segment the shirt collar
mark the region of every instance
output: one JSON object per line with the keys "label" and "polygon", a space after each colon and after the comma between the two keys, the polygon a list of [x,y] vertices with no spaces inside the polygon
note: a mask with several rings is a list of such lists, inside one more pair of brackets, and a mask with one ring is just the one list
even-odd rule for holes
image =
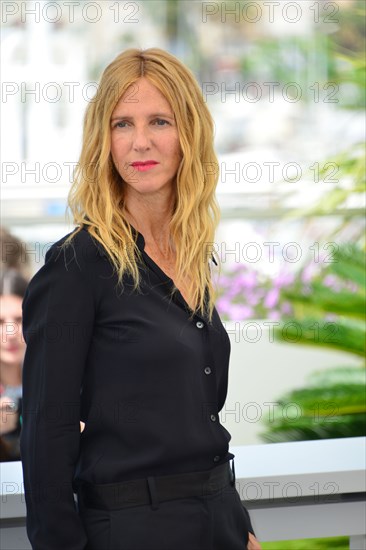
{"label": "shirt collar", "polygon": [[[140,251],[144,253],[145,244],[145,240],[142,234],[138,231],[130,224],[131,230],[135,241]],[[145,253],[145,257],[146,257],[151,266],[158,270],[161,278],[166,282],[173,283],[173,282]],[[176,296],[181,305],[186,309],[186,305],[184,299],[179,292]],[[96,244],[101,253],[107,256],[107,254],[105,250],[97,240]],[[205,321],[205,317],[198,314],[196,316]],[[208,296],[207,293],[207,287],[205,293],[205,299],[206,301]],[[212,256],[212,261],[217,265],[213,255]]]}
{"label": "shirt collar", "polygon": [[145,241],[143,235],[139,232],[131,225],[131,230],[137,245],[140,251],[144,251],[145,245]]}
{"label": "shirt collar", "polygon": [[[131,230],[137,245],[140,251],[144,251],[145,245],[145,241],[143,235],[139,232],[131,225]],[[217,266],[218,265],[213,255],[211,255],[211,259],[213,263]]]}

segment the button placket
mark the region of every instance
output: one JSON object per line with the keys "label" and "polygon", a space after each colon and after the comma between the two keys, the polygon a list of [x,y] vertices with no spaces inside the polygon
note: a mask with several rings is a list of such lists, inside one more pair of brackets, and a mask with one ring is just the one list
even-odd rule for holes
{"label": "button placket", "polygon": [[[203,369],[203,372],[206,376],[211,375],[207,380],[210,389],[211,395],[213,392],[215,399],[212,403],[213,406],[215,403],[215,410],[217,410],[217,394],[216,379],[214,369],[207,365],[214,364],[212,351],[210,346],[209,329],[203,321],[197,319],[196,323],[196,327],[201,330],[206,326],[206,329],[202,333],[204,341],[204,355],[203,359],[206,365]],[[213,411],[208,417],[211,423],[215,423],[219,428],[219,422],[217,422],[219,419],[218,414],[214,414]],[[221,459],[221,455],[215,455],[211,458],[214,463],[218,463]]]}

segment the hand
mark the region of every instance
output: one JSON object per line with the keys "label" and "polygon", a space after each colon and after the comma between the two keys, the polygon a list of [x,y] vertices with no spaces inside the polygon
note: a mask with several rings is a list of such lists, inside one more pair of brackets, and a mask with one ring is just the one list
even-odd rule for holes
{"label": "hand", "polygon": [[262,547],[261,547],[259,542],[254,535],[250,532],[249,533],[249,538],[247,546],[247,550],[261,550]]}

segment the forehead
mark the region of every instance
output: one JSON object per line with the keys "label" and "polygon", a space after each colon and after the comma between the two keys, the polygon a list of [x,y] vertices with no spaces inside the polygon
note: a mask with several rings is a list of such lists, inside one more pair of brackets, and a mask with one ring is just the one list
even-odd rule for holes
{"label": "forehead", "polygon": [[171,106],[160,90],[146,77],[142,77],[129,86],[123,95],[122,95],[113,111],[112,115],[117,115],[129,112],[135,112],[141,114],[147,113],[153,109],[163,110],[166,112],[172,112]]}

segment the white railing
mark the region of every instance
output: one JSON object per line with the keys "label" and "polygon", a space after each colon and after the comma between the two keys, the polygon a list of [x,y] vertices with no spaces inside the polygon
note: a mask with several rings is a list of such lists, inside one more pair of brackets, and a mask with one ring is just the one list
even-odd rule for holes
{"label": "white railing", "polygon": [[[365,500],[366,484],[365,466],[366,460],[366,438],[358,437],[312,441],[242,446],[234,446],[229,449],[235,454],[236,488],[249,511],[256,534],[260,541],[290,540],[304,538],[350,536],[350,550],[366,550],[366,504]],[[0,518],[2,550],[27,550],[31,548],[25,533],[25,506],[21,464],[17,462],[0,464],[1,486],[1,499]]]}
{"label": "white railing", "polygon": [[235,454],[236,487],[250,514],[255,532],[260,541],[273,541],[323,537],[350,536],[350,550],[366,550],[366,505],[365,501],[366,481],[365,469],[366,463],[366,437],[357,437],[308,441],[231,447],[231,451]]}

